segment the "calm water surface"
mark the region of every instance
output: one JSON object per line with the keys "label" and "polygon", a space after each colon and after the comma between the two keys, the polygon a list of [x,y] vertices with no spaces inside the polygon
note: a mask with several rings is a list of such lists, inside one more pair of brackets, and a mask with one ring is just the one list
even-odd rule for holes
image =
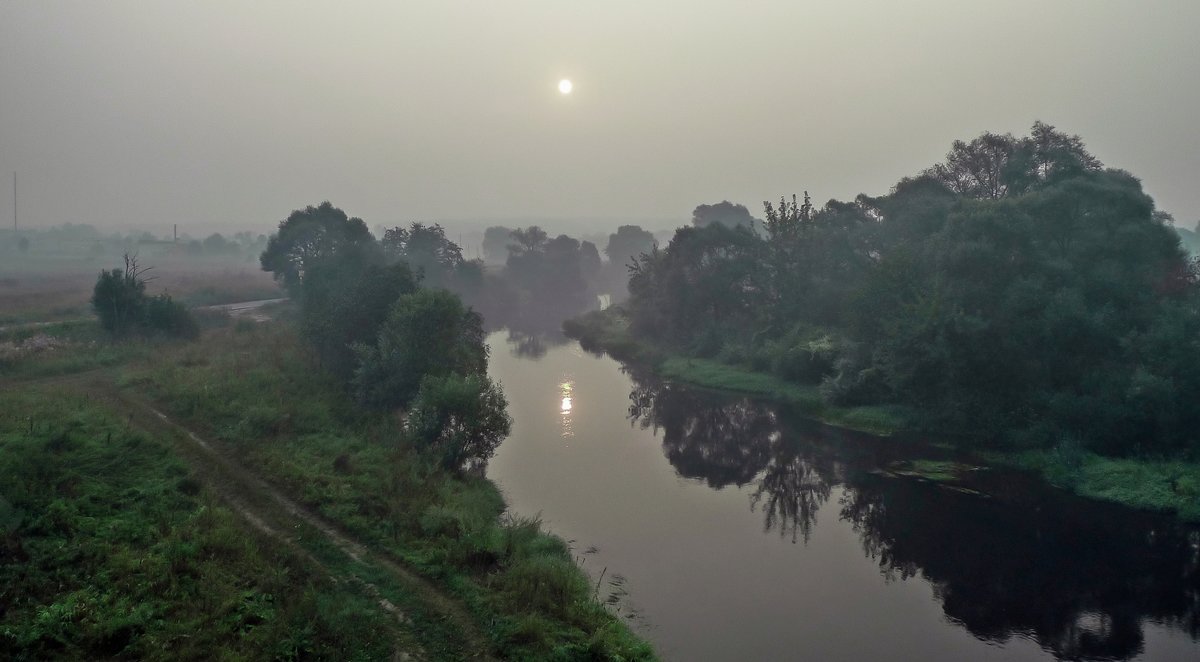
{"label": "calm water surface", "polygon": [[935,449],[826,428],[750,400],[637,380],[612,359],[586,354],[576,343],[561,344],[500,332],[490,335],[491,372],[505,387],[515,428],[488,468],[516,514],[540,514],[551,530],[569,540],[605,595],[668,660],[985,660],[1076,659],[1200,660],[1200,531],[1162,519],[1064,496],[1018,475],[980,470],[962,491],[889,474],[917,455],[940,460]]}

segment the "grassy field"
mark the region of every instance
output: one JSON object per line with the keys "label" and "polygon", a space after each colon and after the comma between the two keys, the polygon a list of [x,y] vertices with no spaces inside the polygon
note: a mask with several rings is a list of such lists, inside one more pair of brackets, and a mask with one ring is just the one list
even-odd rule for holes
{"label": "grassy field", "polygon": [[[101,270],[121,267],[122,261],[117,258],[104,261],[33,264],[13,263],[0,266],[0,327],[35,322],[74,320],[91,316],[90,299],[98,274]],[[281,297],[281,291],[270,275],[253,264],[223,260],[190,260],[162,257],[157,260],[144,259],[141,266],[154,267],[148,275],[153,277],[146,288],[149,294],[166,293],[190,306],[196,306]]]}
{"label": "grassy field", "polygon": [[391,627],[367,597],[333,581],[310,561],[263,537],[213,497],[165,442],[132,427],[85,391],[51,386],[0,390],[0,474],[6,477],[0,493],[0,657],[7,659],[95,659],[115,656],[144,659],[293,659],[309,655],[329,659],[378,660],[392,654]]}
{"label": "grassy field", "polygon": [[[52,347],[0,360],[0,410],[5,413],[0,459],[3,475],[20,476],[22,481],[0,486],[7,544],[0,568],[5,582],[0,611],[0,652],[27,651],[31,657],[164,657],[189,628],[204,632],[185,644],[205,647],[211,653],[192,657],[381,659],[400,649],[428,659],[654,659],[652,650],[604,607],[608,587],[590,585],[566,542],[544,533],[536,520],[509,520],[495,485],[480,476],[451,477],[405,444],[397,417],[364,413],[315,367],[288,322],[216,321],[196,343],[157,341],[112,342],[97,333],[94,322],[75,322],[0,334],[0,345],[50,338]],[[132,563],[155,574],[182,554],[204,566],[200,574],[166,590],[149,578],[117,582]],[[203,468],[195,441],[267,482]],[[77,576],[63,549],[91,541],[118,546],[90,551]],[[43,527],[44,512],[65,513],[62,531]],[[207,537],[244,542],[236,551],[207,546]],[[399,624],[378,606],[386,602],[405,616]],[[271,538],[254,529],[258,524],[287,536]],[[238,608],[250,612],[251,623],[237,620]],[[121,613],[138,619],[123,630]],[[130,540],[106,537],[112,529]],[[46,577],[24,570],[43,567]],[[212,596],[196,597],[207,586]]]}
{"label": "grassy field", "polygon": [[[628,322],[616,308],[586,314],[565,324],[563,329],[590,350],[612,350],[613,358],[649,365],[665,378],[701,387],[738,393],[780,401],[815,419],[831,425],[886,436],[905,429],[912,416],[902,408],[889,406],[835,407],[823,403],[817,387],[785,381],[777,376],[707,359],[684,357],[640,341],[629,333]],[[1009,453],[993,452],[981,453],[983,460],[993,464],[1017,467],[1038,473],[1048,482],[1079,495],[1141,509],[1175,513],[1184,520],[1200,521],[1200,463],[1148,459],[1110,458],[1084,452],[1052,449]],[[914,466],[911,473],[933,480],[945,479],[949,474],[944,466]]]}

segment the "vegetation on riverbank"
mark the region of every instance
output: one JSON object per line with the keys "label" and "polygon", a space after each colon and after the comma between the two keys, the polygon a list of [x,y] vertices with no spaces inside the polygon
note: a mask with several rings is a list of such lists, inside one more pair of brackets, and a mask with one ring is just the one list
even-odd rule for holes
{"label": "vegetation on riverbank", "polygon": [[134,428],[86,391],[34,386],[0,391],[0,476],[8,477],[0,488],[0,655],[8,659],[94,659],[117,656],[145,659],[180,658],[293,658],[305,656],[362,660],[382,659],[391,653],[390,628],[370,599],[326,577],[310,563],[252,529],[209,493],[163,440]]}
{"label": "vegetation on riverbank", "polygon": [[566,659],[592,655],[600,659],[646,659],[651,651],[600,604],[607,594],[590,585],[564,542],[543,532],[537,521],[505,519],[503,501],[493,484],[481,476],[444,471],[409,442],[397,418],[364,410],[327,375],[313,369],[305,358],[303,341],[284,324],[268,324],[213,331],[196,344],[177,348],[149,367],[128,369],[123,378],[126,388],[149,394],[176,418],[211,434],[244,462],[355,536],[372,543],[447,588],[468,605],[501,654],[508,657]]}
{"label": "vegetation on riverbank", "polygon": [[[708,359],[683,356],[643,338],[636,338],[629,332],[629,321],[623,308],[615,306],[603,311],[594,311],[564,323],[564,330],[590,351],[605,351],[619,360],[650,368],[664,378],[698,387],[728,391],[778,401],[811,418],[836,426],[886,436],[912,428],[912,413],[901,407],[835,407],[823,401],[816,386],[790,382],[772,374]],[[1200,462],[1146,458],[1110,458],[1086,451],[1078,445],[1063,444],[1052,449],[1016,451],[989,450],[977,452],[989,464],[1017,467],[1037,473],[1052,484],[1084,497],[1155,511],[1173,512],[1187,521],[1200,521]],[[954,478],[956,468],[948,465],[916,463],[897,473],[938,481]]]}
{"label": "vegetation on riverbank", "polygon": [[[184,346],[177,366],[137,377],[181,418],[211,428],[217,436],[246,451],[245,462],[282,481],[309,506],[447,587],[469,607],[505,657],[568,659],[645,659],[654,654],[606,609],[563,541],[543,533],[537,521],[501,521],[505,503],[480,471],[511,427],[503,391],[489,379],[482,318],[437,282],[452,284],[472,270],[438,225],[387,230],[381,243],[371,236],[364,223],[325,203],[293,212],[270,238],[260,263],[284,285],[298,309],[297,333],[274,327],[270,338],[245,338],[260,331],[253,328],[219,336],[234,345],[197,355]],[[435,275],[432,287],[424,287],[423,274]]]}
{"label": "vegetation on riverbank", "polygon": [[794,408],[808,417],[836,426],[886,436],[907,428],[910,413],[898,406],[833,406],[823,399],[818,386],[789,381],[768,372],[754,370],[751,366],[726,363],[715,359],[687,356],[675,353],[663,345],[631,335],[625,310],[617,305],[602,311],[594,311],[565,322],[562,327],[569,336],[578,340],[585,349],[606,352],[619,360],[651,367],[664,378],[700,387],[727,391],[775,400]]}
{"label": "vegetation on riverbank", "polygon": [[[119,610],[154,616],[191,608],[190,625],[211,629],[210,651],[235,657],[297,657],[314,652],[333,659],[383,658],[406,641],[434,659],[498,656],[517,659],[654,659],[654,653],[605,605],[612,589],[590,582],[567,543],[543,531],[538,520],[507,517],[502,496],[479,470],[509,429],[503,393],[486,378],[486,353],[480,319],[447,291],[423,289],[405,263],[362,260],[374,241],[365,238],[357,254],[341,244],[322,257],[310,253],[293,285],[294,321],[228,324],[228,316],[201,324],[201,335],[191,344],[144,336],[111,338],[91,321],[12,331],[8,336],[18,354],[5,367],[5,387],[25,390],[35,377],[88,372],[83,388],[79,376],[43,379],[34,401],[58,408],[76,387],[85,403],[112,424],[79,436],[105,453],[105,465],[74,469],[73,461],[88,462],[91,446],[61,442],[47,472],[31,474],[58,500],[48,506],[11,485],[0,486],[0,494],[17,506],[4,511],[11,540],[34,540],[39,533],[21,513],[92,507],[75,502],[88,494],[62,487],[84,473],[117,482],[123,498],[144,500],[149,509],[174,507],[151,475],[188,476],[188,470],[167,466],[125,467],[114,422],[182,468],[164,440],[182,436],[257,473],[275,487],[255,487],[241,478],[214,480],[223,499],[248,497],[269,503],[276,490],[342,532],[320,535],[293,509],[283,548],[245,533],[247,526],[261,526],[261,513],[225,514],[231,529],[213,535],[256,541],[273,554],[299,553],[325,572],[216,554],[209,561],[233,580],[266,564],[300,582],[285,589],[269,585],[255,598],[253,580],[238,584],[258,612],[255,623],[229,631],[206,623],[227,615],[211,602],[173,591],[140,592],[118,599]],[[116,641],[103,631],[82,642],[54,643],[81,630],[93,607],[70,604],[61,629],[45,646],[77,646],[68,656],[89,657],[124,654],[158,658],[160,623],[139,623]],[[5,645],[22,651],[45,638],[38,629],[46,609],[64,597],[51,586],[13,581],[12,595],[34,596],[18,610],[0,610]],[[123,524],[142,546],[112,559],[155,559],[146,539],[170,535],[170,526],[148,515],[149,520]],[[296,612],[262,606],[261,601],[301,608],[308,602],[335,611],[326,620],[351,619],[340,631],[316,620],[292,624]],[[389,639],[358,638],[359,628],[376,625],[384,602],[401,610],[403,623],[376,630]],[[96,552],[84,567],[98,591],[107,592],[113,560]],[[305,638],[294,652],[264,652],[238,642],[251,627],[260,628],[263,646],[286,645],[288,636]],[[330,548],[330,536],[346,534],[384,565],[364,566],[355,554]],[[80,527],[105,540],[106,522],[130,514],[88,510]],[[21,475],[28,463],[18,447],[2,446],[7,475]],[[38,567],[63,562],[50,547],[19,546]],[[203,486],[209,475],[188,481],[186,489],[216,507]],[[338,603],[344,592],[360,602],[371,618]],[[21,576],[23,561],[5,558],[0,572]],[[15,430],[28,422],[23,418],[6,421]],[[48,349],[26,349],[31,338]]]}
{"label": "vegetation on riverbank", "polygon": [[[709,386],[771,395],[827,422],[883,432],[906,425],[968,450],[1042,458],[1028,464],[1079,492],[1143,506],[1170,506],[1186,514],[1196,509],[1187,482],[1171,478],[1169,465],[1193,466],[1200,454],[1200,264],[1183,250],[1172,223],[1128,172],[1104,167],[1078,139],[1039,122],[1026,137],[986,133],[971,141],[956,141],[944,161],[900,182],[886,195],[814,205],[808,196],[764,204],[766,220],[681,227],[665,249],[644,252],[630,268],[629,297],[620,320],[592,317],[576,325],[611,347],[618,358],[648,358],[667,376]],[[1083,461],[1088,457],[1158,466],[1160,478],[1138,486],[1135,472],[1112,469],[1119,465]],[[871,407],[848,419],[839,408]],[[1171,499],[1157,492],[1170,484]]]}

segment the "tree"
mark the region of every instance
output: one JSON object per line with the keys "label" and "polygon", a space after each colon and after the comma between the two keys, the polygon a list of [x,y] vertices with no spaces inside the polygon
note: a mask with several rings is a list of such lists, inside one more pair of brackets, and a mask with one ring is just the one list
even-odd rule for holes
{"label": "tree", "polygon": [[464,263],[461,248],[445,236],[445,232],[440,224],[426,225],[415,221],[409,228],[395,227],[385,231],[381,244],[385,256],[391,260],[401,260],[407,262],[417,273],[422,274],[435,285],[447,286],[455,273]]}
{"label": "tree", "polygon": [[1010,134],[997,134],[986,132],[969,142],[955,140],[945,162],[928,169],[922,174],[938,181],[957,194],[970,198],[993,199],[1026,193],[1042,185],[1087,172],[1095,172],[1102,168],[1101,162],[1088,152],[1079,137],[1058,132],[1053,126],[1036,121],[1028,137],[1017,139]]}
{"label": "tree", "polygon": [[356,344],[373,344],[392,307],[400,297],[418,291],[418,280],[405,262],[387,265],[364,261],[350,251],[316,264],[302,283],[297,299],[300,305],[300,327],[304,335],[313,345],[321,364],[343,379],[349,380],[357,366],[357,354],[352,349]]}
{"label": "tree", "polygon": [[617,232],[609,236],[609,240],[604,252],[612,263],[625,267],[629,263],[643,253],[647,253],[658,245],[653,235],[639,226],[633,225],[618,226]]}
{"label": "tree", "polygon": [[603,265],[599,255],[599,252],[595,244],[589,241],[581,241],[578,251],[580,270],[584,279],[589,282],[593,282],[598,275]]}
{"label": "tree", "polygon": [[421,290],[399,297],[380,328],[375,343],[355,345],[358,362],[353,381],[359,400],[369,405],[385,408],[407,405],[417,393],[422,379],[428,375],[443,375],[454,373],[465,375],[484,375],[487,367],[487,350],[480,316],[464,306],[457,296],[446,290]]}
{"label": "tree", "polygon": [[704,204],[697,206],[693,212],[692,224],[699,229],[714,224],[722,225],[729,228],[742,226],[752,230],[755,225],[755,220],[744,205],[732,203],[728,201],[723,201],[712,205]]}
{"label": "tree", "polygon": [[360,218],[350,218],[340,209],[334,207],[327,201],[316,207],[311,206],[292,212],[280,225],[277,233],[272,234],[260,259],[263,270],[272,272],[276,280],[281,281],[289,291],[295,290],[303,280],[307,271],[320,261],[347,250],[360,249],[375,245],[365,223]]}
{"label": "tree", "polygon": [[521,255],[539,252],[543,249],[548,239],[547,233],[538,226],[530,226],[526,228],[519,228],[512,231],[508,247],[510,260],[514,255]]}
{"label": "tree", "polygon": [[199,329],[194,319],[185,307],[165,293],[154,296],[146,296],[145,290],[148,279],[145,275],[150,269],[139,267],[136,256],[126,254],[124,268],[101,272],[95,285],[91,302],[103,328],[113,336],[124,337],[135,331],[146,333],[160,333],[170,336],[190,339],[199,336]]}
{"label": "tree", "polygon": [[150,269],[139,267],[136,256],[131,256],[127,253],[124,257],[124,268],[101,272],[95,285],[91,302],[103,329],[115,336],[125,336],[136,326],[141,317],[145,300],[146,273]]}
{"label": "tree", "polygon": [[1019,143],[1010,133],[1002,135],[986,132],[968,143],[960,140],[954,141],[951,151],[947,154],[945,163],[935,165],[925,172],[959,194],[975,198],[997,199],[1007,194],[1010,179],[1008,166]]}
{"label": "tree", "polygon": [[666,250],[644,254],[630,267],[629,306],[635,327],[640,331],[658,339],[670,339],[674,343],[691,343],[694,350],[704,355],[713,355],[725,340],[751,328],[761,306],[766,290],[762,265],[762,240],[743,227],[732,229],[720,224],[713,224],[703,228],[687,227],[678,229]]}
{"label": "tree", "polygon": [[407,425],[414,438],[434,455],[446,470],[457,472],[467,469],[482,469],[510,431],[512,421],[506,411],[507,401],[500,387],[483,374],[448,374],[444,375],[428,375],[421,381],[419,393],[410,412]]}
{"label": "tree", "polygon": [[512,241],[512,230],[502,226],[492,226],[485,230],[482,246],[484,257],[489,263],[504,264],[509,256],[509,246]]}
{"label": "tree", "polygon": [[205,254],[210,255],[219,255],[227,253],[234,249],[235,245],[228,241],[220,233],[215,233],[207,237],[203,242],[203,249]]}

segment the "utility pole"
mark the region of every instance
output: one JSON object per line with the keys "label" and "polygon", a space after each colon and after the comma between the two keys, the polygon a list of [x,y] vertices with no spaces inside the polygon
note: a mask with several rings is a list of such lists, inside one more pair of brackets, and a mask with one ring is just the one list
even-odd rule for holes
{"label": "utility pole", "polygon": [[13,177],[13,211],[14,233],[18,232],[18,222],[17,191],[17,174],[14,170]]}

